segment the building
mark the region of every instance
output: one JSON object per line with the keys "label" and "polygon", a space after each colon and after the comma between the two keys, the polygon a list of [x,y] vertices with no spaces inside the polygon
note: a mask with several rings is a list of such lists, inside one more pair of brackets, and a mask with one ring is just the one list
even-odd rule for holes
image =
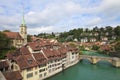
{"label": "building", "polygon": [[[9,68],[8,71],[2,71],[2,72],[6,79],[6,77],[5,72],[15,72],[15,74],[19,75],[20,79],[21,80],[42,80],[49,77],[54,75],[69,67],[74,65],[75,64],[79,61],[79,56],[78,49],[76,48],[74,48],[69,45],[63,44],[46,39],[38,39],[33,42],[31,42],[25,45],[18,49],[14,52],[10,53],[7,54],[7,60],[9,64]],[[9,73],[8,75],[10,75]]]}
{"label": "building", "polygon": [[27,44],[27,27],[25,23],[24,16],[23,14],[22,23],[20,27],[20,32],[3,32],[8,36],[6,37],[10,38],[11,42],[11,46],[13,46],[19,48],[24,45]]}

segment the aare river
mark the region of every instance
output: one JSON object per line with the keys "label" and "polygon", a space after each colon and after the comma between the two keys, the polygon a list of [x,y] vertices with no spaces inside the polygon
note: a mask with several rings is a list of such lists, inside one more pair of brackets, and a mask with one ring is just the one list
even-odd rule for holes
{"label": "aare river", "polygon": [[94,65],[92,64],[87,60],[82,60],[84,61],[80,62],[77,64],[57,74],[45,80],[120,80],[120,68],[117,68],[113,67],[111,63],[105,61],[101,61]]}

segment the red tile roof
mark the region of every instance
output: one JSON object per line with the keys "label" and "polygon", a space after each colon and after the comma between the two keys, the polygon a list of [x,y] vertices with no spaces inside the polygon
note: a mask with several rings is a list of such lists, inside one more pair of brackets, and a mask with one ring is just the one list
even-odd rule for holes
{"label": "red tile roof", "polygon": [[9,38],[14,39],[21,39],[22,40],[23,39],[19,33],[17,32],[4,32]]}
{"label": "red tile roof", "polygon": [[47,60],[42,53],[34,53],[33,55],[35,58],[38,64],[39,65],[47,63]]}
{"label": "red tile roof", "polygon": [[9,65],[7,61],[5,60],[3,61],[2,59],[0,62],[0,69],[7,68],[9,67]]}
{"label": "red tile roof", "polygon": [[3,72],[4,77],[5,75],[6,80],[22,80],[23,79],[19,71],[15,71],[11,72]]}
{"label": "red tile roof", "polygon": [[20,68],[21,69],[31,68],[37,66],[38,65],[34,59],[33,59],[32,55],[22,55],[18,56],[15,60],[16,61]]}
{"label": "red tile roof", "polygon": [[24,46],[20,48],[20,50],[21,54],[22,54],[26,55],[31,54],[27,47]]}

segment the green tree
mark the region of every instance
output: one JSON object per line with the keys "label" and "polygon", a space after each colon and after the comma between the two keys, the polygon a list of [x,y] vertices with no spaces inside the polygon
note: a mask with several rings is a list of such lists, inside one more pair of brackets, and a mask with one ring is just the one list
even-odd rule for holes
{"label": "green tree", "polygon": [[115,47],[115,51],[120,51],[120,41],[118,41],[116,45],[113,47]]}
{"label": "green tree", "polygon": [[117,37],[116,40],[120,40],[120,26],[116,26],[118,27],[114,28],[114,32]]}
{"label": "green tree", "polygon": [[0,32],[0,59],[3,59],[8,51],[12,48],[10,48],[10,43],[11,43],[9,38],[2,32]]}
{"label": "green tree", "polygon": [[9,48],[10,46],[10,40],[4,33],[0,32],[0,49]]}
{"label": "green tree", "polygon": [[100,47],[96,45],[93,45],[92,48],[92,50],[98,50]]}
{"label": "green tree", "polygon": [[12,32],[9,30],[5,30],[2,32]]}
{"label": "green tree", "polygon": [[32,41],[31,35],[27,35],[27,41],[30,42]]}

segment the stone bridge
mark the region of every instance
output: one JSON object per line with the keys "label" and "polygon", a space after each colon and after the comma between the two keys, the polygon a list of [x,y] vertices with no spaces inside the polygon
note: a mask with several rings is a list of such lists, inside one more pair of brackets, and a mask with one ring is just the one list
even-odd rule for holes
{"label": "stone bridge", "polygon": [[103,62],[103,60],[106,61],[110,62],[113,66],[118,67],[120,67],[120,58],[114,57],[108,57],[94,56],[84,55],[80,55],[79,59],[80,61],[84,59],[85,59],[89,60],[92,64],[96,64],[98,62],[102,60]]}

